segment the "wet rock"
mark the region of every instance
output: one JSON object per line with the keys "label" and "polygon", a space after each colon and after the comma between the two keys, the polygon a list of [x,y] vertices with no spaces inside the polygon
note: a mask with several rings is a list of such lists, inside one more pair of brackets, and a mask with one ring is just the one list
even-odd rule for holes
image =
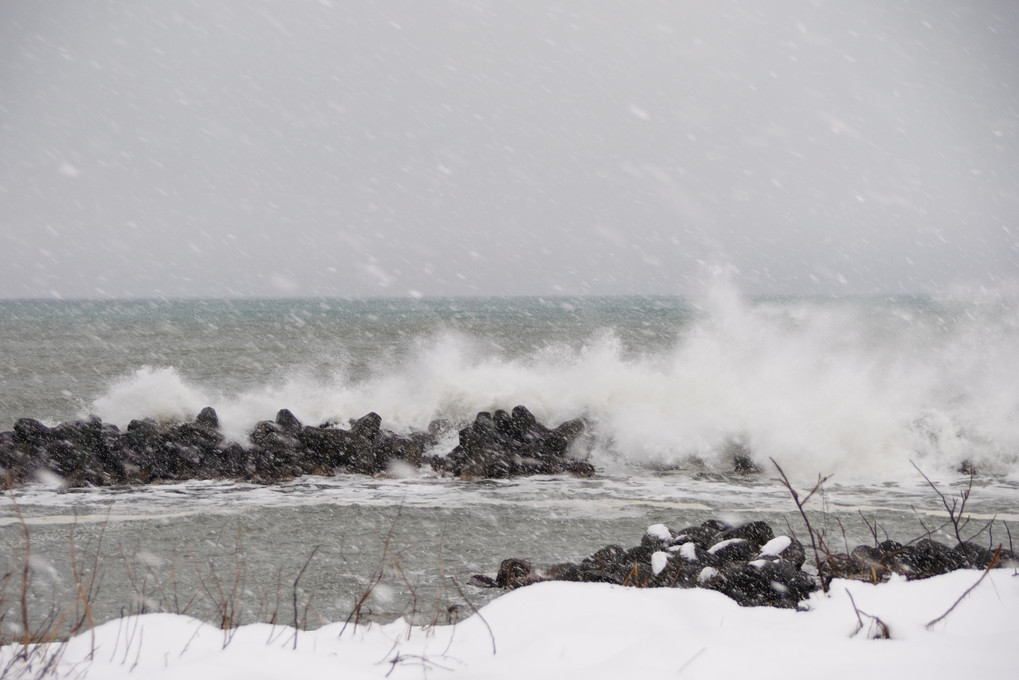
{"label": "wet rock", "polygon": [[945,545],[930,539],[926,538],[917,542],[912,548],[910,554],[914,578],[928,578],[966,567],[966,561],[963,555]]}
{"label": "wet rock", "polygon": [[763,546],[775,537],[772,528],[765,522],[757,521],[747,523],[734,527],[719,531],[714,537],[713,544],[736,538],[744,539],[752,543],[757,547]]}
{"label": "wet rock", "polygon": [[674,537],[670,529],[665,524],[654,524],[647,528],[641,540],[641,545],[651,547],[657,550],[669,546],[672,542]]}
{"label": "wet rock", "polygon": [[428,461],[435,469],[468,479],[487,478],[503,478],[522,475],[547,474],[568,474],[584,477],[594,475],[594,468],[588,463],[567,456],[570,444],[584,431],[583,421],[568,421],[552,431],[541,425],[525,407],[517,406],[510,414],[500,409],[494,412],[480,411],[471,425],[460,430],[458,434],[458,445],[444,458],[433,458]]}
{"label": "wet rock", "polygon": [[481,574],[473,574],[468,580],[468,585],[483,588],[497,588],[499,586],[495,579]]}
{"label": "wet rock", "polygon": [[835,578],[854,578],[861,574],[865,573],[863,564],[853,557],[845,553],[832,553],[822,558],[820,566],[819,574],[823,580],[827,582]]}
{"label": "wet rock", "polygon": [[627,551],[619,545],[612,544],[600,549],[582,561],[582,565],[589,566],[596,569],[608,569],[623,559]]}
{"label": "wet rock", "polygon": [[751,560],[758,553],[758,546],[754,543],[743,538],[730,538],[717,542],[708,549],[708,553],[714,556],[716,560],[721,563],[736,562],[743,562]]}
{"label": "wet rock", "polygon": [[510,558],[503,561],[500,565],[495,581],[497,586],[508,589],[513,589],[533,582],[532,575],[534,568],[529,561],[514,558]]}
{"label": "wet rock", "polygon": [[280,409],[275,418],[275,422],[279,427],[281,431],[291,436],[297,436],[301,431],[303,427],[301,423],[289,409]]}
{"label": "wet rock", "polygon": [[783,536],[778,536],[761,547],[760,551],[753,559],[758,560],[781,560],[793,564],[796,569],[800,569],[805,561],[805,548],[795,537]]}
{"label": "wet rock", "polygon": [[719,529],[709,526],[702,525],[689,527],[677,531],[672,541],[673,545],[682,544],[691,542],[703,549],[707,549],[714,541],[714,537],[719,531]]}
{"label": "wet rock", "polygon": [[689,540],[688,542],[680,544],[674,544],[669,547],[668,552],[683,563],[696,564],[703,566],[707,565],[711,566],[717,564],[718,560],[714,555],[710,553],[700,545]]}
{"label": "wet rock", "polygon": [[218,415],[214,408],[209,405],[201,410],[195,419],[194,424],[199,427],[215,430],[219,430],[219,420]]}
{"label": "wet rock", "polygon": [[954,549],[954,552],[962,558],[966,565],[974,568],[983,569],[987,568],[991,563],[994,558],[995,551],[989,549],[970,542],[959,543]]}
{"label": "wet rock", "polygon": [[22,444],[30,446],[44,446],[54,439],[54,435],[50,429],[37,420],[29,418],[21,418],[16,421],[13,430],[13,442],[16,444]]}
{"label": "wet rock", "polygon": [[584,431],[583,421],[568,421],[553,430],[541,425],[525,407],[519,406],[512,411],[480,412],[470,426],[461,431],[459,445],[446,456],[425,457],[425,453],[449,428],[448,422],[434,421],[428,431],[399,435],[382,429],[382,417],[374,411],[350,422],[349,431],[329,424],[315,428],[303,426],[290,410],[281,408],[273,421],[258,422],[248,435],[246,445],[226,442],[219,428],[219,417],[213,407],[205,407],[192,422],[164,424],[150,419],[132,420],[125,433],[96,419],[64,423],[51,428],[34,419],[21,418],[10,432],[0,434],[0,471],[11,484],[25,484],[37,470],[47,470],[64,477],[69,485],[100,485],[217,478],[240,478],[261,483],[284,481],[303,474],[331,475],[336,471],[374,475],[390,471],[397,463],[416,468],[426,463],[437,470],[467,478],[495,478],[529,474],[568,474],[584,477],[595,474],[592,464],[567,455],[570,444]]}
{"label": "wet rock", "polygon": [[886,580],[891,573],[890,569],[883,563],[885,554],[877,547],[873,546],[860,545],[853,549],[848,557],[853,561],[849,562],[858,570],[854,577],[876,583]]}
{"label": "wet rock", "polygon": [[372,443],[381,433],[382,417],[373,411],[352,422],[350,430],[353,435]]}
{"label": "wet rock", "polygon": [[700,526],[706,529],[712,530],[716,532],[724,531],[733,528],[728,523],[718,519],[709,519],[702,523]]}
{"label": "wet rock", "polygon": [[721,577],[712,587],[727,595],[743,606],[769,606],[795,608],[799,601],[809,596],[817,587],[812,578],[789,563],[781,560],[769,561],[762,560],[743,564],[737,563],[728,565],[720,570]]}

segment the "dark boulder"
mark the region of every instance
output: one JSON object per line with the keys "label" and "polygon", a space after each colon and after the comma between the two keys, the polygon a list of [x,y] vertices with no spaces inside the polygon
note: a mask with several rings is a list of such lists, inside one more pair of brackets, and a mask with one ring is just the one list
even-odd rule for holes
{"label": "dark boulder", "polygon": [[805,561],[805,548],[795,537],[778,536],[762,546],[760,551],[754,558],[755,560],[762,559],[771,561],[780,559],[792,564],[799,570]]}
{"label": "dark boulder", "polygon": [[677,531],[672,541],[672,545],[681,545],[690,542],[694,543],[702,549],[708,548],[714,541],[714,537],[720,530],[707,526],[692,526]]}
{"label": "dark boulder", "polygon": [[732,562],[743,562],[750,561],[757,553],[759,549],[757,545],[750,541],[744,538],[730,538],[713,544],[708,550],[708,553],[714,556],[715,559],[722,564]]}
{"label": "dark boulder", "polygon": [[209,405],[201,410],[194,420],[194,425],[212,430],[219,430],[219,420],[218,415],[214,408]]}
{"label": "dark boulder", "polygon": [[513,589],[532,582],[533,565],[529,561],[514,558],[510,558],[503,561],[500,565],[495,581],[498,586],[507,589]]}
{"label": "dark boulder", "polygon": [[956,545],[954,552],[962,558],[966,565],[973,568],[984,569],[990,565],[995,555],[995,551],[983,547],[971,542],[965,542]]}
{"label": "dark boulder", "polygon": [[280,409],[275,418],[275,422],[279,427],[281,431],[291,436],[297,436],[301,431],[303,426],[293,413],[288,409]]}
{"label": "dark boulder", "polygon": [[15,444],[22,444],[35,447],[44,446],[54,439],[54,435],[50,429],[37,420],[29,418],[21,418],[15,422],[13,430],[13,440]]}
{"label": "dark boulder", "polygon": [[666,526],[662,524],[655,524],[648,527],[641,539],[641,545],[651,547],[657,550],[662,549],[672,544],[674,536],[670,529]]}
{"label": "dark boulder", "polygon": [[775,537],[772,528],[766,522],[760,521],[755,521],[719,531],[714,537],[712,545],[728,540],[736,538],[744,539],[752,543],[757,547],[763,546]]}
{"label": "dark boulder", "polygon": [[786,562],[779,561],[760,561],[727,565],[720,570],[721,577],[713,586],[743,606],[769,606],[789,608],[795,608],[800,600],[804,599],[817,588],[817,584],[808,575]]}

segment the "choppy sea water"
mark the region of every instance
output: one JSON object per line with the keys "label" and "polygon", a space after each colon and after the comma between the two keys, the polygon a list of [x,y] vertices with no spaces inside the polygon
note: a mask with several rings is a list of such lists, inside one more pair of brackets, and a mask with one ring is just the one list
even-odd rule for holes
{"label": "choppy sea water", "polygon": [[[970,482],[958,469],[967,460],[979,470],[968,506],[976,526],[998,518],[987,541],[1007,540],[1004,524],[1019,521],[1019,308],[1013,298],[747,299],[722,285],[702,299],[656,298],[558,299],[209,301],[0,301],[0,429],[27,415],[51,423],[93,414],[122,427],[135,417],[190,419],[206,404],[216,407],[227,435],[241,441],[252,424],[288,407],[306,424],[347,420],[375,410],[391,430],[423,429],[434,417],[466,422],[478,411],[525,404],[548,425],[582,416],[591,427],[579,446],[600,471],[594,479],[541,478],[468,482],[403,471],[398,478],[310,477],[271,487],[221,482],[198,482],[127,489],[56,489],[49,481],[7,495],[0,506],[0,529],[8,572],[23,558],[25,528],[31,537],[34,606],[39,612],[71,591],[69,537],[74,534],[78,567],[98,550],[101,576],[97,610],[102,619],[139,608],[195,611],[215,618],[215,602],[234,592],[241,619],[289,618],[297,576],[301,615],[311,624],[346,618],[381,564],[383,580],[362,608],[373,616],[455,617],[494,594],[465,585],[471,573],[493,573],[503,557],[520,556],[539,562],[576,561],[608,543],[636,546],[646,525],[661,522],[677,528],[718,516],[733,522],[760,518],[802,533],[797,513],[768,460],[776,459],[803,489],[821,474],[833,476],[810,506],[833,545],[871,541],[866,520],[904,541],[940,525],[941,502],[912,465],[916,463],[953,500]],[[730,475],[733,448],[749,452],[765,471],[749,478]]]}

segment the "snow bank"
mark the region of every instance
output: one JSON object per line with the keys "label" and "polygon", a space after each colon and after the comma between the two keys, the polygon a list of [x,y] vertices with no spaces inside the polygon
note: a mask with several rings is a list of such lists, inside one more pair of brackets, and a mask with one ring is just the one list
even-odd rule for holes
{"label": "snow bank", "polygon": [[[110,622],[69,642],[58,666],[59,677],[116,678],[181,680],[287,678],[440,678],[444,677],[557,679],[577,677],[593,680],[625,677],[768,678],[822,677],[829,680],[888,676],[925,678],[1010,677],[1014,670],[1012,647],[1019,634],[1019,579],[1012,570],[994,570],[946,619],[929,630],[924,625],[945,612],[981,576],[979,571],[961,571],[922,581],[895,581],[881,585],[835,580],[828,595],[817,593],[808,601],[809,611],[741,607],[720,593],[701,589],[636,589],[602,584],[542,583],[505,594],[459,625],[421,628],[402,623],[342,628],[340,623],[296,634],[290,628],[257,623],[228,632],[183,616],[156,614]],[[881,619],[889,627],[892,641],[871,639],[871,619],[864,617],[861,631],[849,592],[860,610]],[[0,661],[6,662],[14,650],[5,647]]]}

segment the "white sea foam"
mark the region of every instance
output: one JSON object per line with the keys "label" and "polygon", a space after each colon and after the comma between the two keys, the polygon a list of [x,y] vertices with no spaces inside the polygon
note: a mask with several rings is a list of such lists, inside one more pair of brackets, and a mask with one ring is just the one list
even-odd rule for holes
{"label": "white sea foam", "polygon": [[525,355],[512,355],[453,329],[416,338],[406,355],[355,380],[341,367],[326,375],[297,371],[283,381],[232,394],[219,394],[216,386],[186,381],[174,367],[144,368],[116,382],[92,404],[90,411],[120,426],[135,417],[189,418],[207,404],[217,408],[226,435],[241,442],[256,421],[273,417],[279,408],[290,408],[303,422],[344,421],[374,410],[383,416],[384,427],[396,430],[423,429],[434,417],[466,422],[477,411],[525,404],[547,424],[582,416],[590,422],[592,456],[597,465],[677,466],[697,459],[709,468],[729,469],[733,453],[745,451],[761,466],[773,457],[791,474],[809,478],[823,471],[847,480],[915,478],[912,459],[928,470],[955,470],[965,459],[992,473],[1016,474],[1019,445],[1019,319],[1014,302],[950,307],[946,314],[881,302],[782,302],[749,304],[724,283],[715,286],[671,348],[646,352],[626,346],[612,328],[593,334],[581,345],[545,345]]}

